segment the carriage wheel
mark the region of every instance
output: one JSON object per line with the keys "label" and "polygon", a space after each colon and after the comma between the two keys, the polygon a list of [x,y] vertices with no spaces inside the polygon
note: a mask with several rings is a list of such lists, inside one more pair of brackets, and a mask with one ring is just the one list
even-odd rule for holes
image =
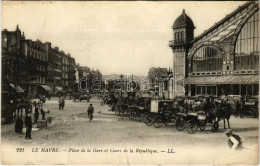
{"label": "carriage wheel", "polygon": [[145,122],[146,118],[149,114],[148,112],[147,112],[143,114],[142,117],[142,122]]}
{"label": "carriage wheel", "polygon": [[154,127],[159,128],[163,125],[163,121],[161,117],[160,116],[156,116],[154,119],[153,124]]}
{"label": "carriage wheel", "polygon": [[124,110],[123,116],[128,117],[129,111],[130,110]]}
{"label": "carriage wheel", "polygon": [[196,121],[194,120],[189,120],[186,125],[187,131],[188,133],[192,134],[196,132],[198,128],[198,125]]}
{"label": "carriage wheel", "polygon": [[167,117],[166,121],[164,123],[165,125],[169,125],[169,123],[175,123],[176,119],[176,117],[174,116],[172,117]]}
{"label": "carriage wheel", "polygon": [[131,111],[129,115],[129,117],[132,121],[134,118],[134,111]]}
{"label": "carriage wheel", "polygon": [[206,126],[206,125],[205,121],[201,121],[199,125],[200,130],[203,131],[205,130]]}
{"label": "carriage wheel", "polygon": [[128,118],[131,119],[132,117],[132,110],[129,110],[128,113]]}
{"label": "carriage wheel", "polygon": [[147,116],[145,123],[147,126],[151,126],[153,123],[153,118],[151,116]]}
{"label": "carriage wheel", "polygon": [[138,122],[141,122],[142,121],[142,117],[139,112],[136,116],[136,119],[134,119]]}
{"label": "carriage wheel", "polygon": [[184,120],[180,119],[177,119],[176,122],[176,129],[179,131],[183,131],[185,128],[185,124]]}
{"label": "carriage wheel", "polygon": [[120,110],[119,112],[119,116],[121,116],[122,117],[124,113],[124,110]]}

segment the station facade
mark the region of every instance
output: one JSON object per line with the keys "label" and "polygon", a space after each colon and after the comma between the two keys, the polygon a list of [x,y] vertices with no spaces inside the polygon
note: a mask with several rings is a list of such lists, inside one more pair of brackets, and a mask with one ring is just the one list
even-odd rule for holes
{"label": "station facade", "polygon": [[172,27],[173,31],[173,40],[169,41],[169,46],[172,48],[174,60],[173,61],[173,74],[174,80],[173,89],[174,97],[181,96],[211,95],[216,96],[227,95],[258,96],[259,86],[259,6],[258,2],[251,1],[244,4],[197,37],[194,38],[194,31],[195,27],[191,18],[183,11],[181,15],[176,19]]}

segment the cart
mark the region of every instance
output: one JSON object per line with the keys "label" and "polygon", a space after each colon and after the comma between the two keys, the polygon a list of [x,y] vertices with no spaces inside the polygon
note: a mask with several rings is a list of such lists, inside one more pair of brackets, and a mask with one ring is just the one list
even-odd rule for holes
{"label": "cart", "polygon": [[218,131],[219,126],[217,121],[213,121],[209,115],[210,114],[206,114],[202,111],[201,111],[197,113],[177,113],[176,128],[178,131],[182,131],[186,129],[188,133],[193,134],[200,128],[201,131],[205,130],[207,124],[209,123],[211,126],[212,133],[213,132]]}
{"label": "cart", "polygon": [[192,134],[196,132],[198,128],[198,127],[202,130],[204,130],[206,127],[205,118],[206,120],[206,115],[194,113],[177,113],[176,128],[178,131],[182,131],[186,129],[188,133]]}
{"label": "cart", "polygon": [[173,122],[175,116],[173,114],[172,106],[174,102],[173,100],[151,100],[151,103],[150,112],[145,114],[145,117],[143,117],[145,124],[148,126],[154,125],[154,127],[159,128],[164,124],[166,125],[172,122]]}

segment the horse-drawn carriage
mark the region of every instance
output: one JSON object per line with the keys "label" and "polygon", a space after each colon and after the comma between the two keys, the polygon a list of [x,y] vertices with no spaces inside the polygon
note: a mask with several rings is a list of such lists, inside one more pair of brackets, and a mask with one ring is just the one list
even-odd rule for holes
{"label": "horse-drawn carriage", "polygon": [[85,101],[89,102],[91,98],[90,94],[77,94],[79,93],[73,95],[73,101],[76,102],[80,102],[84,100],[87,100]]}
{"label": "horse-drawn carriage", "polygon": [[201,131],[205,130],[207,124],[210,123],[211,125],[212,131],[218,131],[218,127],[219,127],[217,122],[213,121],[212,116],[211,118],[209,114],[205,114],[205,113],[201,111],[197,113],[177,113],[176,128],[178,131],[182,131],[186,129],[188,133],[192,134],[196,132],[199,127]]}
{"label": "horse-drawn carriage", "polygon": [[164,125],[168,125],[170,123],[174,123],[175,121],[175,115],[176,113],[172,106],[174,102],[173,100],[151,100],[151,104],[150,111],[143,115],[143,119],[144,123],[148,126],[154,125],[154,127],[159,128],[164,124]]}
{"label": "horse-drawn carriage", "polygon": [[128,116],[129,118],[138,122],[141,122],[143,119],[143,115],[147,113],[148,111],[149,113],[149,108],[140,106],[129,106],[129,112]]}

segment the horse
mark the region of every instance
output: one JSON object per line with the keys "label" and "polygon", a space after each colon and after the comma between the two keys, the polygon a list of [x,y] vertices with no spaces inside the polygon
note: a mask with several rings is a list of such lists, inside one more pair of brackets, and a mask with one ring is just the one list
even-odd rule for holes
{"label": "horse", "polygon": [[227,121],[229,130],[230,128],[230,124],[229,122],[232,111],[226,106],[223,105],[225,104],[216,103],[215,108],[213,111],[214,119],[215,121],[217,118],[217,123],[223,119],[224,123],[224,129],[226,129],[225,122],[226,119]]}

